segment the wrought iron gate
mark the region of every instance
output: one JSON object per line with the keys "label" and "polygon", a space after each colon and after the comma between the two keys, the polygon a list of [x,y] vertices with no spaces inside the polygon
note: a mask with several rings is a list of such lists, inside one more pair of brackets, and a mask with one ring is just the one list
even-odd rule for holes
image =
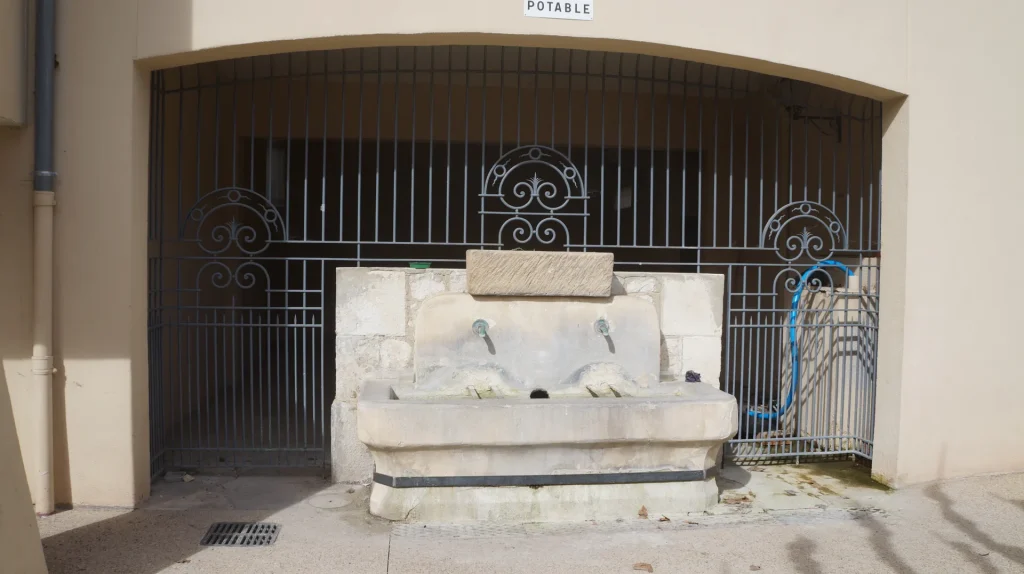
{"label": "wrought iron gate", "polygon": [[212,63],[154,72],[150,193],[150,363],[153,472],[200,466],[326,466],[327,416],[334,384],[332,315],[335,267],[347,265],[402,266],[421,260],[442,268],[462,266],[467,248],[529,248],[612,251],[621,270],[722,273],[727,281],[721,385],[741,403],[741,434],[731,444],[731,455],[740,459],[837,454],[871,456],[879,260],[880,103],[796,81],[696,63],[628,54],[549,49],[445,46],[360,49],[286,54]]}

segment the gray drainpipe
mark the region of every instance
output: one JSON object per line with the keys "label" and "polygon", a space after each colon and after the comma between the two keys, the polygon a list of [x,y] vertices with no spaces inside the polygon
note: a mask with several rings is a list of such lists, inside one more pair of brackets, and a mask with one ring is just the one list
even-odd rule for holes
{"label": "gray drainpipe", "polygon": [[34,269],[33,334],[32,372],[36,401],[36,449],[34,483],[36,514],[47,515],[54,513],[53,472],[53,418],[52,397],[54,362],[52,354],[53,308],[53,224],[55,200],[54,187],[56,176],[54,168],[54,95],[55,41],[55,0],[36,0],[34,126],[34,172],[33,176],[34,232],[33,259]]}
{"label": "gray drainpipe", "polygon": [[54,0],[36,0],[35,79],[35,108],[34,187],[35,191],[52,192],[55,178],[54,165],[54,79],[55,57],[55,9]]}

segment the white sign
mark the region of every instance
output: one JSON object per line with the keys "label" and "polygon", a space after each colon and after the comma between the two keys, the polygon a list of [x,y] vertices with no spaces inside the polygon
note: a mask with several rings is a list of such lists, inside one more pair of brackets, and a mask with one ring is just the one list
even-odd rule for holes
{"label": "white sign", "polygon": [[528,17],[580,20],[593,20],[594,14],[593,0],[524,0],[524,14]]}

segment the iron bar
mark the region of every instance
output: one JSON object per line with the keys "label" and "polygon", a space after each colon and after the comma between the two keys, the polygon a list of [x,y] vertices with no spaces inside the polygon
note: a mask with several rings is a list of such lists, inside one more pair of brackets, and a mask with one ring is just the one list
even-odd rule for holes
{"label": "iron bar", "polygon": [[689,142],[688,135],[688,120],[687,105],[688,93],[686,84],[688,69],[688,62],[683,61],[683,79],[682,108],[683,122],[682,149],[683,153],[682,160],[682,171],[681,216],[680,246],[686,246],[687,208],[687,168],[688,164],[687,155]]}
{"label": "iron bar", "polygon": [[[382,141],[381,132],[382,85],[382,78],[383,74],[378,70],[376,74],[376,106],[375,149],[374,188],[374,242],[380,241],[379,231],[380,219],[380,175],[381,145]],[[377,61],[382,62],[382,48],[378,48],[377,53]],[[449,104],[450,102],[450,89],[449,91]]]}
{"label": "iron bar", "polygon": [[[347,70],[347,53],[343,52],[341,60],[341,101],[340,105],[341,125],[338,165],[340,173],[339,180],[338,236],[340,241],[344,241],[345,188],[346,158],[345,152],[347,137],[347,108],[346,104],[348,75]],[[415,140],[415,105],[413,111],[413,136]],[[415,188],[412,188],[413,199],[415,197]],[[412,165],[415,166],[415,160]]]}
{"label": "iron bar", "polygon": [[640,56],[636,55],[634,59],[633,120],[633,164],[632,207],[633,220],[632,224],[633,240],[633,245],[637,246],[638,227],[637,220],[639,209],[638,199],[639,187],[638,177],[639,167],[639,152],[640,148],[639,135],[639,118],[640,96],[639,92]]}
{"label": "iron bar", "polygon": [[400,78],[398,73],[399,63],[399,49],[395,47],[395,66],[394,95],[393,108],[394,112],[393,121],[393,156],[392,169],[393,187],[392,210],[392,240],[397,242],[398,219],[397,219],[399,211],[398,202],[398,179],[399,157],[398,153],[399,133],[399,92]]}
{"label": "iron bar", "polygon": [[[711,218],[712,236],[711,247],[718,247],[718,206],[719,150],[719,84],[721,68],[715,67],[715,77],[712,106],[713,104],[713,135],[712,152],[713,156],[712,183],[712,214]],[[703,213],[698,214],[703,218]]]}
{"label": "iron bar", "polygon": [[329,106],[328,71],[328,54],[325,50],[323,53],[324,79],[323,77],[324,87],[322,96],[323,102],[323,130],[321,140],[321,195],[319,211],[320,215],[321,240],[325,242],[327,238],[326,225],[327,177],[327,153]]}
{"label": "iron bar", "polygon": [[[309,147],[310,125],[310,107],[311,77],[307,74],[304,92],[305,103],[303,107],[304,111],[304,142],[303,165],[302,203],[303,207],[302,212],[303,221],[302,228],[302,238],[304,242],[309,240],[308,228],[309,214],[309,163],[310,151]],[[306,62],[306,68],[310,66],[309,57],[307,53]],[[252,138],[254,142],[256,138]]]}
{"label": "iron bar", "polygon": [[[727,239],[726,244],[731,247],[733,246],[733,233],[734,207],[733,203],[734,199],[734,181],[735,175],[734,171],[735,109],[735,103],[730,98],[729,105],[729,151],[728,174],[728,214]],[[730,84],[734,81],[735,70],[730,70]]]}
{"label": "iron bar", "polygon": [[652,59],[651,68],[651,76],[650,83],[651,87],[650,104],[650,148],[649,171],[649,218],[648,225],[649,235],[648,244],[654,247],[654,217],[655,195],[654,187],[655,185],[655,126],[655,86],[654,82],[655,76],[656,59]]}
{"label": "iron bar", "polygon": [[432,225],[434,216],[433,205],[433,189],[434,149],[433,140],[434,136],[435,94],[435,77],[434,58],[435,48],[430,47],[430,77],[429,88],[430,110],[429,135],[429,157],[428,180],[428,204],[427,217],[428,233],[428,243],[433,241]]}
{"label": "iron bar", "polygon": [[[671,157],[672,141],[671,137],[672,117],[672,72],[674,61],[670,59],[667,60],[666,87],[666,122],[665,165],[665,206],[664,210],[665,222],[665,242],[664,247],[670,247],[670,222],[671,204],[670,200],[671,194]],[[683,158],[685,164],[685,139],[682,147],[684,147]]]}
{"label": "iron bar", "polygon": [[452,46],[448,46],[447,68],[447,108],[446,117],[447,139],[446,159],[445,168],[445,215],[445,228],[444,243],[451,241],[450,226],[452,212],[451,207],[451,162],[452,130]]}
{"label": "iron bar", "polygon": [[[616,210],[616,246],[622,246],[622,203],[623,199],[622,188],[622,116],[623,82],[621,78],[618,83],[617,110],[617,151],[618,155],[616,164],[617,170],[617,179],[615,208]],[[618,57],[619,67],[619,76],[622,77],[623,55],[619,53]]]}
{"label": "iron bar", "polygon": [[[480,155],[481,159],[480,164],[480,189],[484,190],[486,185],[487,141],[487,105],[488,71],[487,60],[488,50],[485,46],[483,50],[483,72],[481,76],[481,131],[480,140],[481,144]],[[480,229],[480,237],[479,248],[483,250],[485,241],[484,224],[484,216],[481,212],[479,221]],[[485,205],[485,201],[482,196],[480,199],[480,211],[483,212]]]}
{"label": "iron bar", "polygon": [[[469,160],[470,138],[469,134],[470,104],[470,87],[471,81],[469,72],[470,66],[469,60],[470,56],[468,47],[465,51],[465,92],[463,104],[464,108],[464,134],[463,181],[464,185],[463,204],[463,237],[462,239],[464,243],[468,241],[469,194]],[[396,106],[396,118],[397,116],[397,104]],[[397,207],[397,195],[395,204]],[[396,91],[398,90],[396,81]]]}
{"label": "iron bar", "polygon": [[[698,72],[701,80],[698,84],[698,170],[697,179],[698,183],[697,196],[697,245],[704,245],[704,240],[702,230],[703,212],[702,208],[703,194],[703,170],[704,166],[703,125],[703,105],[704,101],[702,85],[703,87],[704,64],[700,64]],[[701,253],[699,249],[697,251],[697,272],[700,272]]]}

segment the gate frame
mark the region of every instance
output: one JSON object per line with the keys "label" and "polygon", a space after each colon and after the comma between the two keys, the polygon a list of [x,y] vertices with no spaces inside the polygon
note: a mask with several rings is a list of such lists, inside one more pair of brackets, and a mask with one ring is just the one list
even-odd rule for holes
{"label": "gate frame", "polygon": [[887,190],[887,192],[888,192],[888,191]]}

